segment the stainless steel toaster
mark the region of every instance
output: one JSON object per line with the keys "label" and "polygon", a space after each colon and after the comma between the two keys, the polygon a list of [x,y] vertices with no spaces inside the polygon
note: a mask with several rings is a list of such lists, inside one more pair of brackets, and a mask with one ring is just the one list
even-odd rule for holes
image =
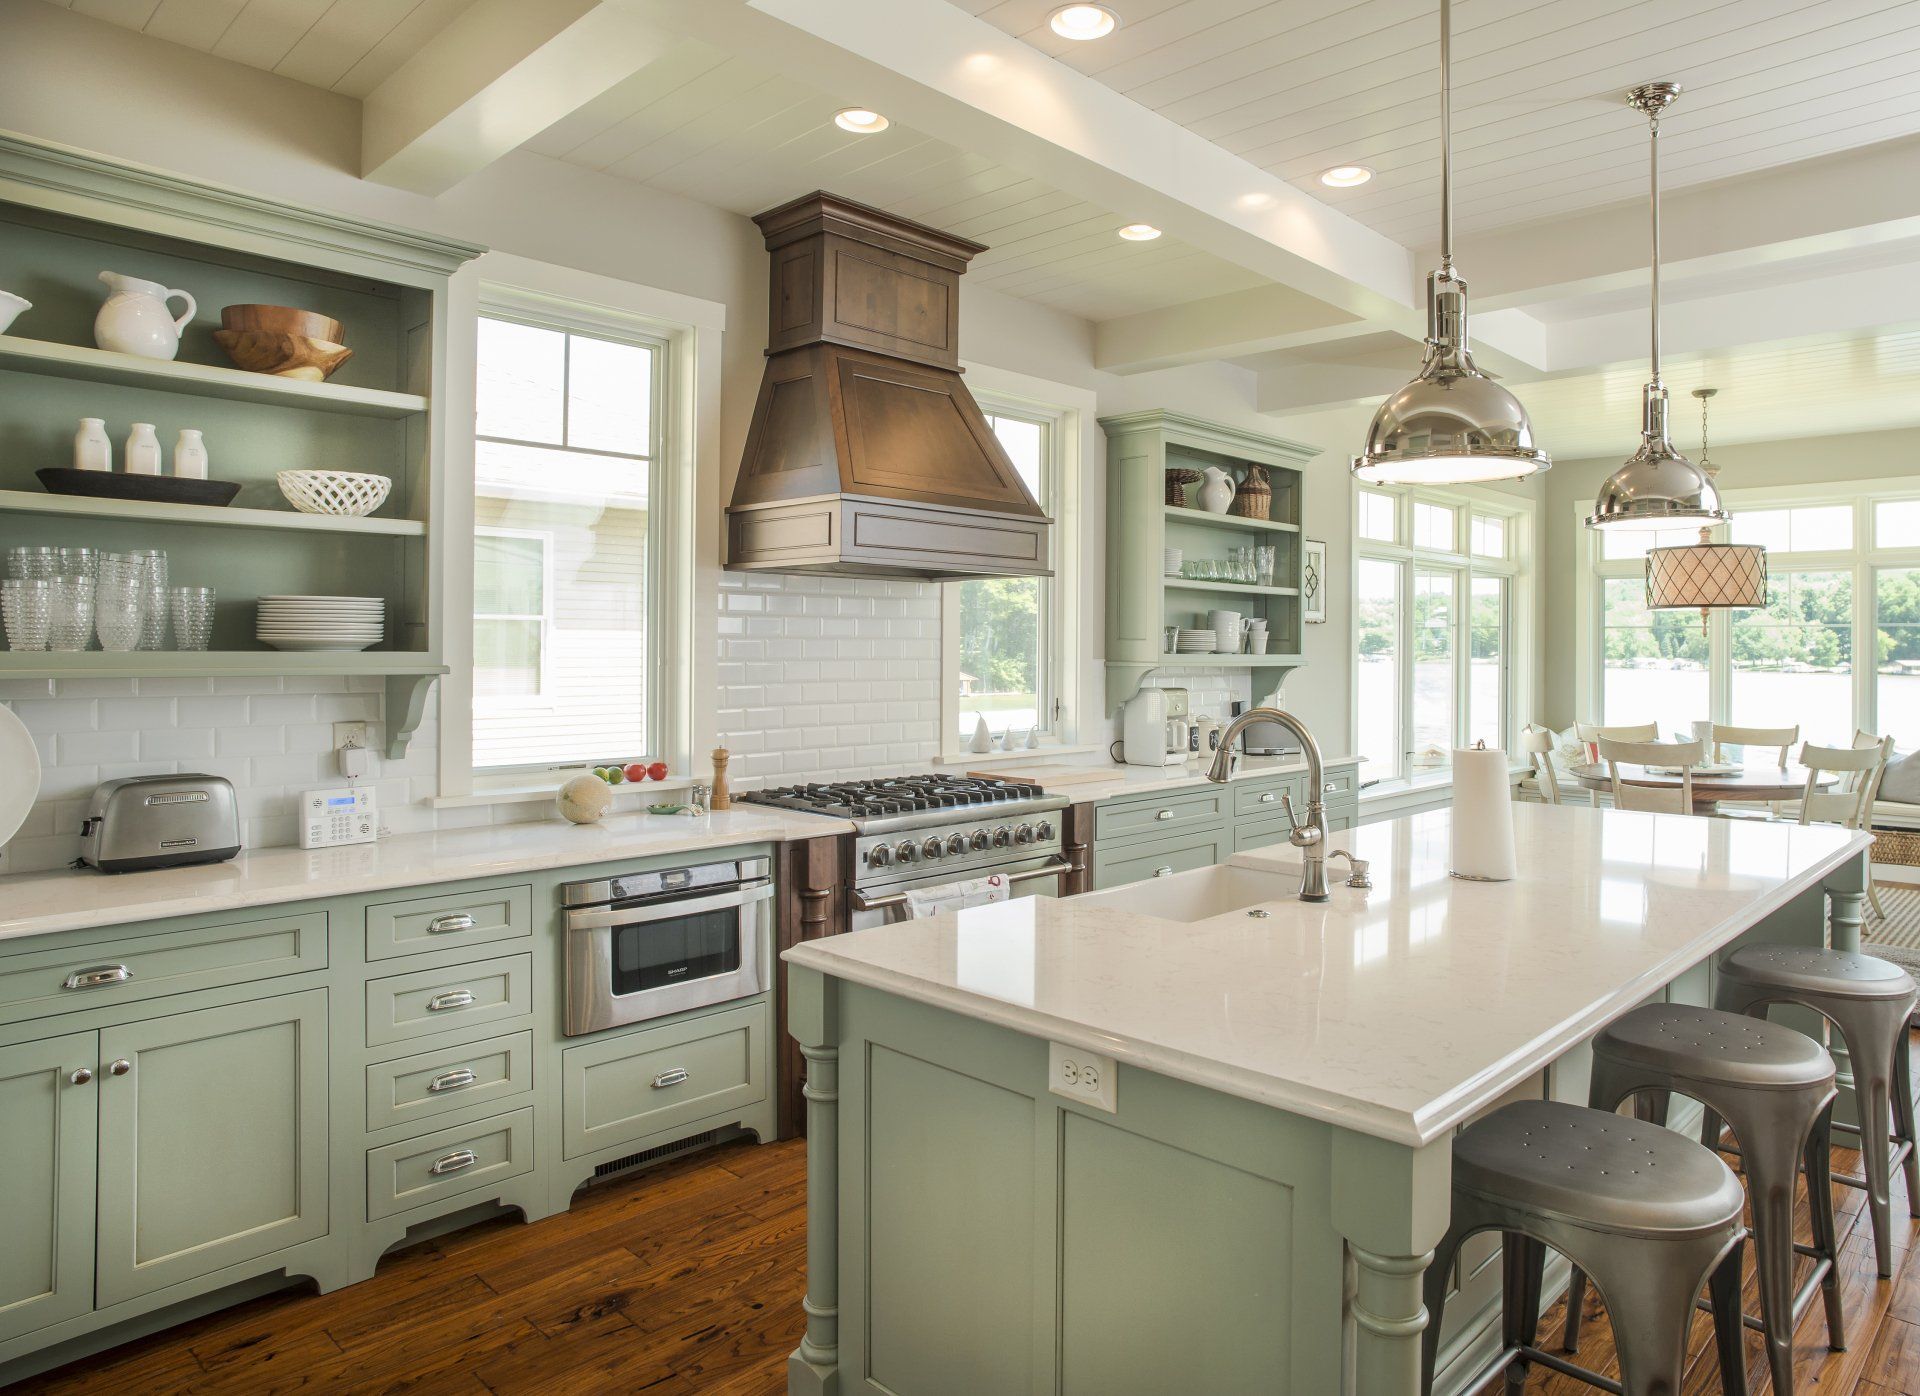
{"label": "stainless steel toaster", "polygon": [[123,778],[104,782],[93,792],[81,829],[81,862],[110,873],[218,862],[234,857],[242,848],[235,791],[226,778],[204,774],[180,774]]}

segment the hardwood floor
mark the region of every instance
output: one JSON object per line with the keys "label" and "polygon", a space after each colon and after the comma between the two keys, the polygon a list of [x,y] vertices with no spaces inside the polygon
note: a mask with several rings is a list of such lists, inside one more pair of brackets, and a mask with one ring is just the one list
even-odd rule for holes
{"label": "hardwood floor", "polygon": [[[799,1339],[805,1255],[805,1143],[734,1144],[583,1193],[570,1212],[529,1226],[506,1218],[393,1253],[372,1280],[322,1297],[296,1292],[262,1298],[21,1383],[9,1396],[212,1393],[410,1393],[642,1393],[646,1396],[771,1396],[784,1391],[784,1362]],[[1848,1350],[1827,1350],[1821,1304],[1815,1303],[1797,1332],[1797,1391],[1822,1396],[1920,1396],[1920,1267],[1912,1264],[1920,1223],[1907,1219],[1905,1186],[1895,1179],[1896,1274],[1878,1281],[1862,1192],[1837,1186]],[[1684,1396],[1721,1391],[1705,1315],[1695,1325]],[[1615,1377],[1610,1333],[1596,1296],[1591,1298],[1578,1361]],[[1557,1396],[1593,1391],[1567,1378],[1536,1370],[1525,1390]],[[1750,1390],[1771,1390],[1757,1335],[1747,1335]],[[1557,1302],[1541,1320],[1542,1346],[1556,1346],[1564,1312]],[[1855,1171],[1853,1156],[1836,1151],[1835,1170]],[[1801,1240],[1808,1237],[1803,1201],[1797,1219]],[[1758,1312],[1749,1271],[1748,1311]]]}

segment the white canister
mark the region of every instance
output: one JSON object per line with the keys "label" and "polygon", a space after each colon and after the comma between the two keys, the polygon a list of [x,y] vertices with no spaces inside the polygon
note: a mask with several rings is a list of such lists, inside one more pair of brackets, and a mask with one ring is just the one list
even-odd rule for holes
{"label": "white canister", "polygon": [[112,471],[112,451],[110,439],[105,428],[103,419],[87,418],[81,420],[74,439],[74,469],[88,471]]}
{"label": "white canister", "polygon": [[182,429],[179,433],[173,453],[173,472],[176,477],[199,480],[205,480],[208,476],[208,456],[201,429]]}
{"label": "white canister", "polygon": [[126,474],[159,475],[161,471],[161,451],[154,425],[149,423],[134,423],[126,443],[124,457]]}
{"label": "white canister", "polygon": [[1513,880],[1516,872],[1516,852],[1506,754],[1498,748],[1454,749],[1453,754],[1450,871],[1454,877],[1476,881],[1500,882]]}

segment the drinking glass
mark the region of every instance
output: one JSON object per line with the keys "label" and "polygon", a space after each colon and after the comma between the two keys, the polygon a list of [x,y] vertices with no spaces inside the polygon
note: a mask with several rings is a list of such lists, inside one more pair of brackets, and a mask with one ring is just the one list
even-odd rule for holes
{"label": "drinking glass", "polygon": [[209,648],[215,608],[216,592],[214,588],[181,586],[170,589],[171,612],[176,648],[185,651],[203,651]]}
{"label": "drinking glass", "polygon": [[1257,581],[1262,585],[1274,585],[1275,575],[1277,555],[1276,547],[1272,545],[1263,545],[1256,548],[1256,565]]}
{"label": "drinking glass", "polygon": [[147,595],[145,577],[138,572],[116,574],[100,579],[94,586],[95,627],[102,649],[113,652],[133,651],[140,643],[144,626]]}
{"label": "drinking glass", "polygon": [[167,598],[168,568],[167,554],[161,550],[138,550],[131,555],[138,560],[144,581],[143,626],[139,639],[138,648],[145,651],[159,650],[165,647],[169,619]]}
{"label": "drinking glass", "polygon": [[81,651],[87,648],[94,631],[94,587],[83,578],[62,576],[50,579],[50,621],[48,649],[60,651]]}
{"label": "drinking glass", "polygon": [[84,577],[89,580],[96,580],[98,573],[98,566],[102,556],[98,550],[81,547],[59,548],[58,570],[60,575]]}
{"label": "drinking glass", "polygon": [[16,546],[7,549],[7,574],[9,579],[24,580],[49,580],[59,573],[60,549],[49,547]]}
{"label": "drinking glass", "polygon": [[47,650],[52,607],[51,582],[41,579],[11,579],[0,583],[0,617],[3,621],[9,648],[13,650]]}

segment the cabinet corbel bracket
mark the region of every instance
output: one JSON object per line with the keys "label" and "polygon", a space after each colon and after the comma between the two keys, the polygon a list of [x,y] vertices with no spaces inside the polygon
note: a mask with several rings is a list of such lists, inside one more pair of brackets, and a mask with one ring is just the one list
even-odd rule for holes
{"label": "cabinet corbel bracket", "polygon": [[385,678],[385,719],[387,730],[386,758],[396,760],[405,756],[414,734],[423,719],[428,694],[438,674],[396,674]]}

